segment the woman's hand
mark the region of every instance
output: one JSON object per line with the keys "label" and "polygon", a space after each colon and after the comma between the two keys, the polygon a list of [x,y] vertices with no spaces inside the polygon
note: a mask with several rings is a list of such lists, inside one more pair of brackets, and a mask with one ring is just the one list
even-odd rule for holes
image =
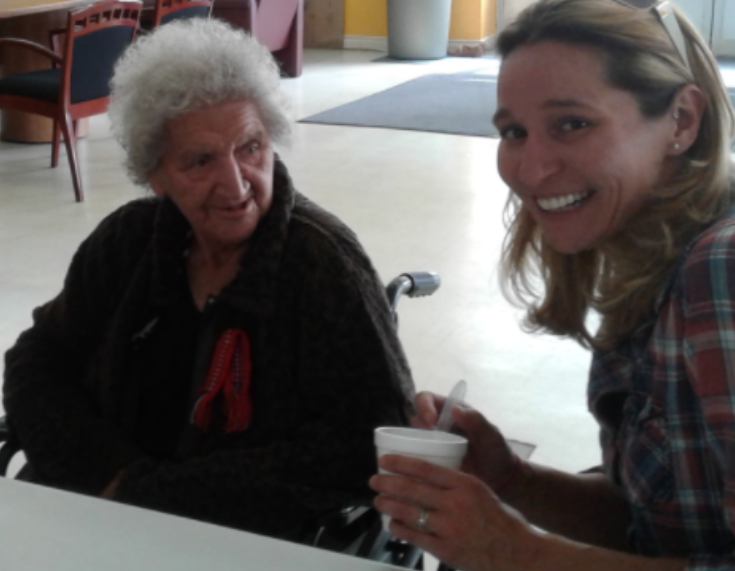
{"label": "woman's hand", "polygon": [[[500,431],[477,411],[464,404],[453,408],[453,417],[455,429],[469,440],[469,447],[462,466],[463,471],[475,476],[491,487],[500,491],[503,495],[513,493],[515,486],[506,484],[515,483],[518,466],[515,456]],[[425,429],[433,429],[446,398],[429,392],[421,392],[416,399],[416,415],[412,420],[412,426]]]}
{"label": "woman's hand", "polygon": [[[376,475],[370,481],[371,487],[379,493],[374,502],[377,509],[392,518],[390,530],[395,537],[405,540],[433,554],[448,565],[468,571],[487,569],[511,570],[527,568],[526,557],[533,552],[532,545],[537,536],[517,512],[502,504],[488,487],[473,476],[416,459],[388,454],[378,461],[381,468],[392,473]],[[422,507],[429,511],[424,526],[419,525]]]}
{"label": "woman's hand", "polygon": [[[376,509],[392,518],[390,530],[393,535],[431,553],[450,566],[467,571],[527,571],[532,570],[561,571],[685,571],[687,560],[644,557],[609,549],[603,549],[568,540],[558,535],[540,533],[533,530],[518,512],[499,501],[495,494],[475,477],[447,468],[434,465],[418,459],[387,454],[379,460],[379,467],[392,473],[375,475],[370,481],[371,487],[379,493],[374,502]],[[600,521],[603,526],[609,523],[604,511]],[[428,516],[421,523],[422,507]]]}

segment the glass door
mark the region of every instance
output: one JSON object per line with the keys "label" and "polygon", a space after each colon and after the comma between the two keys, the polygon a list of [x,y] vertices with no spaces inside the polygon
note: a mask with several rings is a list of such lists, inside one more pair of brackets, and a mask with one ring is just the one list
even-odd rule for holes
{"label": "glass door", "polygon": [[674,4],[688,17],[699,31],[710,46],[712,45],[712,28],[714,4],[717,0],[674,0]]}
{"label": "glass door", "polygon": [[731,57],[735,57],[735,2],[732,0],[714,0],[714,13],[712,31],[712,50],[716,56]]}

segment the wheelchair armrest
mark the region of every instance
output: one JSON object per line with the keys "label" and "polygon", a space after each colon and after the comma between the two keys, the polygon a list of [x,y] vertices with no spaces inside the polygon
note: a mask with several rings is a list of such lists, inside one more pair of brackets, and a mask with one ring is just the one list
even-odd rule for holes
{"label": "wheelchair armrest", "polygon": [[305,524],[299,535],[297,541],[308,545],[342,553],[354,554],[356,549],[354,545],[368,530],[375,518],[373,510],[367,506],[357,505],[333,510],[320,514]]}
{"label": "wheelchair armrest", "polygon": [[374,517],[370,526],[362,536],[355,554],[357,557],[410,569],[423,569],[423,550],[405,541],[394,538],[391,534],[384,530],[381,515],[375,510],[371,510]]}
{"label": "wheelchair armrest", "polygon": [[410,569],[420,569],[423,551],[403,541],[395,539],[383,530],[381,516],[374,508],[365,505],[346,508],[329,512],[318,517],[309,528],[310,532],[302,538],[302,542],[312,546],[360,558],[389,564]]}

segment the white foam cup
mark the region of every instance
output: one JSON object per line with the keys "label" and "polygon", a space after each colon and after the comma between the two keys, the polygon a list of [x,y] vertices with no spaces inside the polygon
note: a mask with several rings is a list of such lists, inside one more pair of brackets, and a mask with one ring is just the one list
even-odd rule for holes
{"label": "white foam cup", "polygon": [[[438,465],[456,469],[460,468],[463,459],[467,449],[468,441],[464,437],[446,432],[402,427],[380,427],[375,429],[374,438],[378,458],[387,454],[394,454],[416,458]],[[382,515],[383,528],[389,532],[390,516]],[[387,473],[387,471],[380,469],[380,473]]]}

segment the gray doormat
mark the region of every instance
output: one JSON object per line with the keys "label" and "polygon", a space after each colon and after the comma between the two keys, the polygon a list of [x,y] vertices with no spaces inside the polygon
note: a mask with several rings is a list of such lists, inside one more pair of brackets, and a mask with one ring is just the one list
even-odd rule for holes
{"label": "gray doormat", "polygon": [[497,137],[498,133],[491,122],[496,105],[497,78],[484,69],[448,74],[431,74],[407,82],[381,92],[327,111],[303,119],[299,122],[427,131],[472,136]]}
{"label": "gray doormat", "polygon": [[430,64],[438,60],[455,59],[460,58],[464,60],[471,59],[486,59],[497,60],[498,56],[493,53],[486,53],[480,56],[460,56],[449,54],[441,58],[418,60],[412,60],[395,58],[388,55],[371,60],[373,63],[397,63],[420,64]]}
{"label": "gray doormat", "polygon": [[399,63],[408,64],[431,64],[439,59],[447,59],[445,58],[441,58],[421,60],[409,60],[393,58],[389,56],[383,56],[370,61],[377,63],[394,63],[401,64]]}
{"label": "gray doormat", "polygon": [[[426,75],[364,98],[300,120],[299,122],[424,131],[473,136],[496,137],[500,136],[491,121],[497,102],[497,77],[486,69],[482,68],[450,74],[434,74]],[[735,105],[735,87],[729,87],[730,96]]]}

